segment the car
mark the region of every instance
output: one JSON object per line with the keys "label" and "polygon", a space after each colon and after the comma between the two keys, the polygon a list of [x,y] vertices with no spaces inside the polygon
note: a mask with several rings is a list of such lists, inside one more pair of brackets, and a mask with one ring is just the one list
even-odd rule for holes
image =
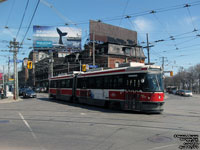
{"label": "car", "polygon": [[192,91],[188,90],[183,90],[182,95],[183,96],[192,96],[192,94],[193,96]]}
{"label": "car", "polygon": [[177,90],[172,90],[171,94],[172,92],[172,94],[176,94]]}
{"label": "car", "polygon": [[175,94],[178,95],[182,95],[183,91],[184,90],[177,90]]}
{"label": "car", "polygon": [[19,91],[19,96],[23,96],[24,91],[28,88],[20,88]]}
{"label": "car", "polygon": [[35,92],[31,89],[26,89],[23,94],[23,98],[36,98],[37,96]]}

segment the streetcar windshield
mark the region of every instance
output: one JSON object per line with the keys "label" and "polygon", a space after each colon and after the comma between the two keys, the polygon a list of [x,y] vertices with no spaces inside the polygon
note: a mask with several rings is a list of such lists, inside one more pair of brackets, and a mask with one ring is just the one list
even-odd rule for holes
{"label": "streetcar windshield", "polygon": [[162,74],[147,74],[146,77],[144,84],[144,91],[157,92],[162,92],[164,91],[163,82]]}

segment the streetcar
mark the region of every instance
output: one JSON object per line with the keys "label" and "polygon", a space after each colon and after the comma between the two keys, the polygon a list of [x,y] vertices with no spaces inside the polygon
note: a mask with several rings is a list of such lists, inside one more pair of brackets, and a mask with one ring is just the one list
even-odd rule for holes
{"label": "streetcar", "polygon": [[158,66],[152,65],[147,65],[140,63],[128,63],[131,65],[112,69],[107,69],[99,68],[98,70],[83,72],[74,72],[73,74],[69,74],[57,76],[50,78],[49,96],[57,99],[79,103],[83,103],[91,105],[103,106],[108,107],[120,107],[120,109],[126,110],[146,112],[154,112],[159,113],[163,112],[164,98],[163,75],[162,68]]}

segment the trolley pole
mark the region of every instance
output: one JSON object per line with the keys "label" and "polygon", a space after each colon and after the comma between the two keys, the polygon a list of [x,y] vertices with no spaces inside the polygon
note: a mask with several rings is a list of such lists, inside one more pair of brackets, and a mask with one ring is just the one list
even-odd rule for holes
{"label": "trolley pole", "polygon": [[10,45],[12,49],[13,48],[14,49],[10,51],[13,52],[14,67],[14,92],[13,99],[16,100],[18,99],[18,77],[17,62],[17,56],[19,45],[19,41],[18,43],[14,37],[13,41],[10,41]]}

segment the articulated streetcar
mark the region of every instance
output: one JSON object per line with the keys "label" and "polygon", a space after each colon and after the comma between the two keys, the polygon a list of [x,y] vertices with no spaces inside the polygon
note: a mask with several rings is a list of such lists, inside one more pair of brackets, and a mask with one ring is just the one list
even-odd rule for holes
{"label": "articulated streetcar", "polygon": [[50,78],[49,96],[58,99],[75,102],[101,106],[108,106],[112,107],[117,106],[124,110],[129,110],[147,112],[158,112],[158,113],[163,111],[164,98],[163,77],[162,69],[158,66],[150,65],[146,65],[138,63],[132,63],[132,65],[125,67],[110,69],[103,70],[103,69],[97,71],[79,72],[72,74],[63,75]]}

